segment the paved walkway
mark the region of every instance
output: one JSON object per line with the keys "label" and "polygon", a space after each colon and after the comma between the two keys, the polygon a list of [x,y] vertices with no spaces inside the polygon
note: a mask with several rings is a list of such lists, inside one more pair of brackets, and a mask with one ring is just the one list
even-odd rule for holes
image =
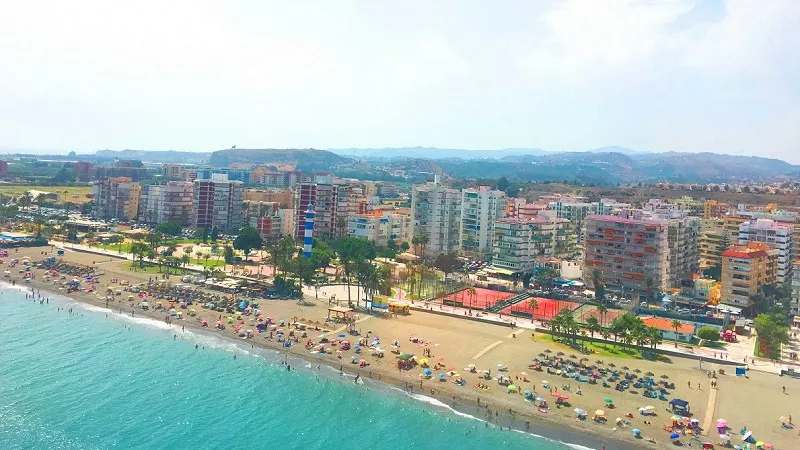
{"label": "paved walkway", "polygon": [[487,346],[472,357],[473,361],[478,359],[491,350],[504,342],[505,341],[499,340]]}
{"label": "paved walkway", "polygon": [[717,389],[712,388],[709,380],[709,385],[708,389],[710,389],[708,402],[704,419],[702,423],[702,427],[704,434],[709,435],[712,429],[712,423],[715,413],[717,393]]}

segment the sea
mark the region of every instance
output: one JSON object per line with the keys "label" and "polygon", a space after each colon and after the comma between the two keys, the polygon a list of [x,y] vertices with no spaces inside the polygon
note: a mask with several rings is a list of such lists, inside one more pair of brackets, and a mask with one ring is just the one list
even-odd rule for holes
{"label": "sea", "polygon": [[179,326],[118,313],[42,292],[51,302],[43,305],[25,298],[24,288],[0,287],[0,449],[97,449],[120,448],[164,449],[230,448],[381,449],[411,448],[510,449],[590,449],[601,445],[578,445],[540,436],[533,424],[530,433],[498,428],[430,397],[414,394],[370,380],[358,384],[332,367],[318,366],[270,350],[260,349],[200,331],[182,332]]}

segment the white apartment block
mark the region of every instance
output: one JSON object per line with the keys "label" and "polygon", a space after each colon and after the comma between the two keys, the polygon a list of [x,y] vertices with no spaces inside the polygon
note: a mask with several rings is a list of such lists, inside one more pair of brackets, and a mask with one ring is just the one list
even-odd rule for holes
{"label": "white apartment block", "polygon": [[533,219],[515,218],[498,218],[494,226],[492,252],[493,266],[514,272],[527,273],[533,273],[537,259],[546,258],[572,256],[575,251],[575,234],[569,221],[553,217],[554,215],[543,214]]}
{"label": "white apartment block", "polygon": [[790,226],[780,224],[773,220],[769,219],[757,219],[740,224],[738,239],[740,245],[745,245],[750,242],[760,242],[765,243],[778,251],[777,272],[777,283],[785,283],[792,280],[792,269],[794,261],[793,228]]}
{"label": "white apartment block", "polygon": [[493,229],[496,220],[505,216],[508,199],[504,192],[490,189],[487,185],[472,189],[463,189],[462,194],[461,231],[461,249],[467,252],[478,254],[489,254],[492,250]]}
{"label": "white apartment block", "polygon": [[347,233],[349,237],[356,237],[369,240],[380,246],[386,246],[390,240],[395,242],[398,246],[403,242],[411,242],[412,236],[413,223],[410,215],[389,211],[376,211],[362,214],[351,215],[348,220],[348,228]]}
{"label": "white apartment block", "polygon": [[193,202],[194,182],[185,182],[171,181],[161,185],[150,185],[142,186],[142,190],[139,211],[139,222],[155,225],[173,220],[183,226],[192,225],[193,215]]}
{"label": "white apartment block", "polygon": [[428,239],[425,249],[426,256],[436,256],[443,253],[457,252],[461,246],[461,206],[462,196],[460,191],[453,189],[447,188],[440,184],[437,176],[435,180],[424,185],[413,185],[411,206],[413,226],[413,236],[427,235]]}

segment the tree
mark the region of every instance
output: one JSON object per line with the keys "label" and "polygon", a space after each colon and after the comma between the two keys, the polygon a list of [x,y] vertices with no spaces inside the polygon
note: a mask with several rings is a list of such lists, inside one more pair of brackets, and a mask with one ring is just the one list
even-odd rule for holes
{"label": "tree", "polygon": [[155,230],[165,236],[175,237],[181,235],[182,231],[182,227],[180,225],[177,221],[172,220],[160,224],[156,226]]}
{"label": "tree", "polygon": [[408,242],[407,241],[403,241],[400,245],[400,249],[404,252],[407,252],[410,248],[410,246]]}
{"label": "tree", "polygon": [[601,320],[601,324],[604,326],[606,322],[606,318],[608,311],[607,307],[603,304],[602,303],[598,305],[597,306],[597,311],[600,316]]}
{"label": "tree", "polygon": [[190,262],[190,258],[189,254],[185,253],[180,257],[181,265],[182,263],[184,274],[186,271],[186,267]]}
{"label": "tree", "polygon": [[469,310],[471,313],[471,306],[473,301],[477,294],[476,290],[474,285],[470,285],[467,289],[467,293],[469,298]]}
{"label": "tree", "polygon": [[148,233],[145,237],[146,241],[149,243],[151,249],[156,249],[161,243],[163,239],[163,235],[158,231]]}
{"label": "tree", "polygon": [[224,261],[226,265],[230,264],[234,264],[234,253],[233,248],[226,244],[223,248],[223,255]]}
{"label": "tree", "polygon": [[786,324],[788,320],[775,314],[760,314],[754,319],[754,324],[757,334],[757,351],[761,356],[773,359],[780,359],[781,355],[781,346],[789,343],[789,328]]}
{"label": "tree", "polygon": [[542,270],[538,270],[534,278],[536,282],[537,286],[545,287],[549,289],[553,287],[553,281],[559,276],[559,272],[552,268],[547,268]]}
{"label": "tree", "polygon": [[455,272],[460,264],[456,252],[448,253],[439,254],[436,258],[433,265],[436,268],[444,273],[446,278],[448,274]]}
{"label": "tree", "polygon": [[648,302],[655,293],[655,285],[654,281],[652,277],[647,277],[645,280],[644,287],[644,291],[648,300]]}
{"label": "tree", "polygon": [[212,243],[216,243],[218,241],[219,237],[219,231],[217,227],[212,227],[212,228],[210,232],[209,237]]}
{"label": "tree", "polygon": [[531,312],[531,322],[535,321],[534,320],[535,314],[538,308],[538,301],[536,297],[532,297],[528,300],[528,304],[530,308]]}
{"label": "tree", "polygon": [[424,259],[425,253],[425,248],[429,241],[429,236],[426,232],[422,232],[421,234],[413,236],[412,241],[413,246],[414,244],[414,253],[417,257],[417,247],[421,245],[422,247],[422,254]]}
{"label": "tree", "polygon": [[657,328],[651,326],[647,328],[648,336],[651,348],[655,349],[657,345],[662,344],[662,338],[661,331]]}
{"label": "tree", "polygon": [[596,301],[602,304],[605,302],[605,286],[602,277],[602,271],[595,269],[592,273],[592,281],[595,292],[595,297]]}
{"label": "tree", "polygon": [[343,267],[348,289],[348,303],[352,302],[350,287],[352,278],[356,273],[356,264],[363,261],[372,261],[376,256],[376,250],[373,244],[367,240],[353,237],[349,237],[335,242],[335,249],[339,257],[339,260]]}
{"label": "tree", "polygon": [[682,322],[676,319],[672,319],[671,326],[674,330],[675,334],[675,348],[677,348],[678,340],[678,331],[682,326]]}
{"label": "tree", "polygon": [[261,236],[255,228],[250,226],[246,226],[241,229],[233,242],[233,247],[243,252],[246,261],[252,249],[261,248],[262,244]]}
{"label": "tree", "polygon": [[717,281],[721,281],[722,266],[721,264],[717,264],[713,266],[703,270],[703,276]]}
{"label": "tree", "polygon": [[599,322],[597,318],[593,316],[590,316],[586,321],[588,331],[593,339],[595,333],[601,331],[601,328]]}
{"label": "tree", "polygon": [[708,341],[715,342],[720,340],[720,332],[716,328],[709,326],[702,326],[697,332],[697,337],[703,340]]}
{"label": "tree", "polygon": [[335,252],[330,247],[325,241],[319,241],[315,239],[312,248],[312,252],[310,260],[315,271],[321,269],[328,267],[330,263],[336,256]]}
{"label": "tree", "polygon": [[509,181],[506,176],[501,176],[498,180],[496,186],[497,190],[506,192],[505,191],[509,188]]}
{"label": "tree", "polygon": [[139,260],[139,265],[140,269],[143,268],[143,260],[149,253],[152,249],[146,243],[142,242],[134,242],[131,247],[131,252],[134,258]]}

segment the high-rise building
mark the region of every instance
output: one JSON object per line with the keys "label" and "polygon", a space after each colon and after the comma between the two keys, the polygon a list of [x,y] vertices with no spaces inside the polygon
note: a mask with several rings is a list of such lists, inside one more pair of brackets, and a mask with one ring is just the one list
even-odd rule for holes
{"label": "high-rise building", "polygon": [[274,242],[280,239],[284,234],[285,227],[283,222],[286,218],[285,208],[281,208],[280,203],[274,202],[247,202],[247,215],[249,224],[257,230],[265,242]]}
{"label": "high-rise building", "polygon": [[421,185],[413,185],[411,206],[414,237],[427,236],[427,242],[424,246],[424,251],[427,256],[436,256],[443,253],[458,252],[461,242],[461,192],[441,185],[436,176],[434,181]]}
{"label": "high-rise building", "polygon": [[475,188],[462,190],[461,213],[461,249],[472,254],[490,254],[492,250],[493,231],[496,220],[505,216],[508,200],[506,194],[502,191],[492,189],[485,185]]}
{"label": "high-rise building", "polygon": [[0,160],[0,177],[7,177],[9,174],[8,168],[8,164],[6,161]]}
{"label": "high-rise building", "polygon": [[193,225],[194,213],[194,182],[170,181],[162,185],[148,185],[142,187],[142,191],[139,212],[139,221],[145,223],[154,225],[170,221],[174,221],[183,226]]}
{"label": "high-rise building", "polygon": [[118,177],[114,178],[108,178],[92,183],[94,201],[93,214],[95,218],[103,220],[117,219],[120,220],[132,220],[138,217],[139,204],[141,192],[141,187],[138,182],[134,182],[128,177]]}
{"label": "high-rise building", "polygon": [[550,203],[550,209],[556,211],[557,217],[568,220],[573,224],[578,234],[578,238],[579,242],[584,242],[584,238],[586,234],[585,220],[588,216],[593,214],[597,209],[597,205],[583,201],[567,200],[560,199]]}
{"label": "high-rise building", "polygon": [[350,217],[367,212],[367,201],[364,193],[365,191],[364,185],[356,180],[345,180],[337,179],[333,181],[337,185],[336,198],[336,206],[334,224],[334,237],[338,239],[348,235],[349,223]]}
{"label": "high-rise building", "polygon": [[394,241],[398,246],[403,242],[411,242],[412,220],[410,215],[394,211],[381,210],[362,214],[350,215],[348,222],[348,236],[361,238],[369,240],[380,246],[386,246],[390,241]]}
{"label": "high-rise building", "polygon": [[670,243],[668,237],[669,223],[665,220],[635,219],[606,215],[592,215],[586,218],[586,228],[584,274],[587,282],[591,283],[594,270],[598,271],[602,276],[602,280],[608,291],[626,294],[637,292],[641,295],[645,294],[643,290],[650,279],[654,288],[663,292],[670,286],[669,271],[669,261]]}
{"label": "high-rise building", "polygon": [[700,217],[689,216],[685,217],[667,219],[668,259],[667,286],[673,288],[680,287],[683,280],[691,280],[693,275],[698,271],[700,258],[698,245],[701,227]]}
{"label": "high-rise building", "polygon": [[91,163],[84,161],[78,161],[73,164],[73,175],[76,181],[81,182],[88,182],[91,178],[91,174],[93,166]]}
{"label": "high-rise building", "polygon": [[754,303],[753,298],[763,286],[777,283],[777,267],[778,251],[772,248],[768,244],[757,242],[751,242],[746,245],[732,245],[729,249],[722,253],[722,271],[720,287],[720,302],[729,305],[745,309],[752,307]]}
{"label": "high-rise building", "polygon": [[335,238],[336,222],[337,195],[338,187],[331,176],[325,175],[317,175],[313,183],[302,183],[296,186],[296,197],[294,207],[295,215],[295,224],[294,239],[302,241],[305,231],[305,214],[310,202],[314,204],[314,238],[331,239]]}
{"label": "high-rise building", "polygon": [[728,247],[730,242],[728,234],[724,228],[724,220],[720,218],[705,218],[701,220],[701,230],[698,244],[700,256],[700,268],[703,269],[713,267],[721,264],[722,259],[721,255]]}
{"label": "high-rise building", "polygon": [[494,267],[516,273],[533,274],[537,259],[555,257],[569,257],[574,256],[576,235],[568,220],[556,218],[554,213],[548,214],[544,212],[538,216],[530,219],[509,217],[497,219],[493,228],[492,263]]}
{"label": "high-rise building", "polygon": [[752,242],[759,242],[767,244],[778,252],[777,269],[777,282],[782,284],[791,281],[792,277],[792,267],[794,259],[793,228],[789,226],[780,224],[773,220],[769,219],[758,219],[742,223],[739,227],[738,241],[740,245],[745,245]]}
{"label": "high-rise building", "polygon": [[242,182],[229,180],[225,174],[213,174],[211,179],[199,179],[194,181],[193,203],[194,217],[193,224],[195,228],[211,229],[216,228],[222,232],[233,233],[239,230],[243,223],[243,200],[244,186]]}
{"label": "high-rise building", "polygon": [[796,261],[793,268],[792,281],[791,285],[792,287],[792,300],[790,308],[791,310],[791,314],[794,315],[800,314],[800,262]]}
{"label": "high-rise building", "polygon": [[703,218],[709,219],[714,218],[720,218],[726,215],[728,211],[730,206],[726,203],[715,200],[705,200],[703,207]]}

